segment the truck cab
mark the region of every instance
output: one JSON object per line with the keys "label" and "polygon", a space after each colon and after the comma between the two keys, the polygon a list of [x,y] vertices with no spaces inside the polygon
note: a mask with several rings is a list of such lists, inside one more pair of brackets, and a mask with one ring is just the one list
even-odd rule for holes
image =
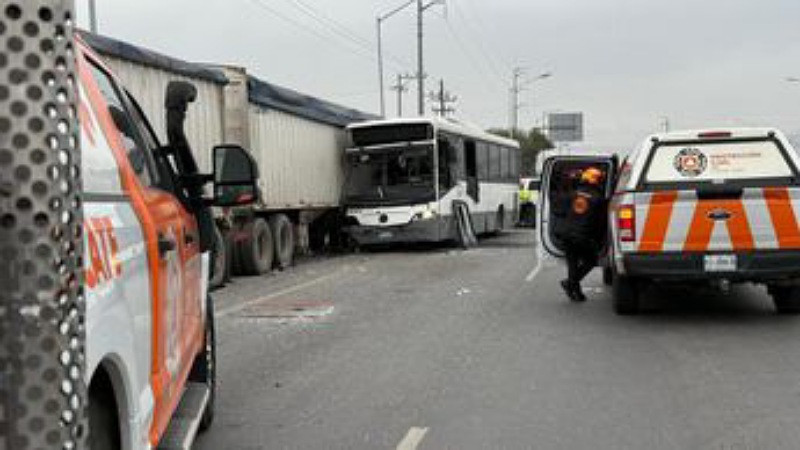
{"label": "truck cab", "polygon": [[[82,147],[83,197],[87,315],[86,319],[87,359],[86,381],[89,388],[89,449],[187,448],[197,431],[211,425],[214,404],[215,358],[213,303],[208,294],[209,261],[214,248],[210,206],[244,206],[256,199],[256,165],[247,152],[237,146],[221,146],[213,148],[214,173],[200,174],[183,130],[187,108],[197,95],[192,85],[182,82],[171,82],[165,98],[169,142],[162,144],[134,99],[96,55],[77,38],[78,114]],[[212,196],[205,196],[208,184],[212,184]]]}

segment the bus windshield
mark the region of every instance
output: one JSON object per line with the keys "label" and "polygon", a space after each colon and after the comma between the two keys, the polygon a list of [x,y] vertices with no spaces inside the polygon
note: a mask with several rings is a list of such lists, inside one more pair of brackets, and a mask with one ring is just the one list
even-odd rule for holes
{"label": "bus windshield", "polygon": [[348,157],[348,174],[345,192],[345,202],[351,205],[384,205],[422,203],[435,199],[433,146],[418,146],[410,147],[405,144],[401,147],[384,147],[379,152],[359,153]]}

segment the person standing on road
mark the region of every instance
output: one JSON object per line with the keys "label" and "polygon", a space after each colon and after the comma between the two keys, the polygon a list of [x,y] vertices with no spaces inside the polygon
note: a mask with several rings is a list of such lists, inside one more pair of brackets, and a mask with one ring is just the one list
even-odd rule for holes
{"label": "person standing on road", "polygon": [[607,231],[606,200],[603,194],[602,186],[605,176],[604,172],[594,167],[589,167],[582,172],[578,186],[571,197],[566,217],[562,227],[556,230],[557,237],[563,241],[568,268],[568,278],[561,281],[561,285],[567,295],[572,301],[581,302],[586,300],[580,284],[583,279],[596,265],[605,235]]}

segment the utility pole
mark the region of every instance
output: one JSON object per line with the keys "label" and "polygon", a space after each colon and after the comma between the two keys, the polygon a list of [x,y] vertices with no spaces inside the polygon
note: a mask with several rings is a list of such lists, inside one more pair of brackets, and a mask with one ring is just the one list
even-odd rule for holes
{"label": "utility pole", "polygon": [[524,80],[526,73],[526,69],[519,67],[515,67],[512,72],[512,86],[510,90],[510,131],[512,138],[516,137],[517,132],[519,128],[519,112],[524,105],[520,100],[520,93],[529,85],[535,82],[543,80],[552,77],[552,72],[545,72],[538,75],[532,79]]}
{"label": "utility pole", "polygon": [[89,9],[90,29],[92,33],[97,34],[98,30],[97,22],[96,9],[96,0],[89,0]]}
{"label": "utility pole", "polygon": [[446,117],[447,115],[455,112],[455,108],[449,105],[456,103],[457,97],[445,90],[444,80],[442,79],[439,84],[439,92],[430,92],[429,96],[432,102],[437,106],[432,107],[433,112],[437,114],[441,117]]}
{"label": "utility pole", "polygon": [[440,4],[444,4],[446,0],[430,0],[427,4],[422,0],[417,0],[417,57],[418,68],[417,72],[418,90],[418,114],[422,117],[425,113],[425,80],[423,47],[424,35],[424,24],[423,15],[426,10],[435,5]]}
{"label": "utility pole", "polygon": [[522,76],[523,76],[526,70],[521,67],[515,67],[512,72],[512,86],[510,90],[510,99],[511,103],[510,116],[510,129],[511,137],[515,139],[519,125],[519,110],[521,109],[522,105],[519,100],[519,95],[523,88],[520,82]]}
{"label": "utility pole", "polygon": [[661,116],[661,127],[663,132],[666,133],[670,132],[671,126],[669,117],[665,116]]}
{"label": "utility pole", "polygon": [[408,89],[406,85],[406,81],[411,80],[415,78],[415,76],[410,74],[397,74],[397,84],[391,87],[391,89],[397,91],[397,113],[398,117],[403,117],[403,112],[402,101],[404,93],[408,91]]}
{"label": "utility pole", "polygon": [[402,5],[386,13],[376,17],[377,31],[377,46],[378,68],[380,99],[380,107],[381,117],[386,115],[385,107],[384,72],[383,61],[382,36],[382,26],[383,22],[413,4],[417,0],[408,0]]}

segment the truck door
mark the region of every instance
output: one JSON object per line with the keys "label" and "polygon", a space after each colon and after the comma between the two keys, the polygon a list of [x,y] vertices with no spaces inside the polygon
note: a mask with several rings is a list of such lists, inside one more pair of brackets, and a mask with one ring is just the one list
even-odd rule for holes
{"label": "truck door", "polygon": [[617,156],[554,156],[547,159],[543,165],[541,188],[538,203],[538,242],[550,255],[560,258],[564,256],[563,244],[554,233],[555,229],[566,220],[568,208],[570,207],[572,196],[578,184],[580,173],[587,168],[595,167],[604,171],[606,175],[604,185],[604,194],[607,201],[611,197],[616,179],[617,161]]}
{"label": "truck door", "polygon": [[149,293],[141,292],[141,300],[152,302],[152,333],[151,384],[155,401],[151,440],[163,432],[181,396],[183,385],[195,356],[203,344],[204,305],[202,305],[202,272],[197,223],[187,210],[175,183],[176,177],[154,157],[157,141],[145,119],[102,65],[87,55],[83,70],[89,72],[87,88],[92,105],[106,135],[116,154],[127,193],[130,197],[145,234],[151,282],[154,289]]}

